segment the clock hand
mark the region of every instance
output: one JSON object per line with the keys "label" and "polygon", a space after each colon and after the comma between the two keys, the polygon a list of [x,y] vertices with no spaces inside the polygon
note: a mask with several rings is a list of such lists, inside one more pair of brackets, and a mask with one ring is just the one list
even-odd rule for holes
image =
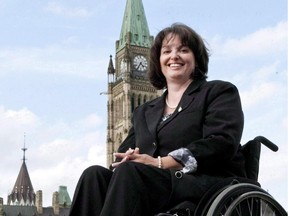
{"label": "clock hand", "polygon": [[137,68],[137,71],[141,65],[143,68],[143,66],[142,62],[140,62]]}

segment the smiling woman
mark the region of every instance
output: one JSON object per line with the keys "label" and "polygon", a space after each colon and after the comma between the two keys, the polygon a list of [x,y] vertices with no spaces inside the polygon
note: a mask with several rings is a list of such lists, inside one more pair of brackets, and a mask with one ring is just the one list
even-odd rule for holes
{"label": "smiling woman", "polygon": [[[150,67],[150,71],[149,75],[152,84],[158,88],[161,89],[167,86],[166,80],[165,73],[170,71],[169,68],[172,69],[171,64],[176,67],[175,62],[177,66],[181,65],[182,71],[188,71],[189,76],[185,79],[190,78],[196,80],[205,78],[208,71],[208,64],[209,60],[208,55],[208,50],[205,45],[200,36],[192,28],[189,32],[184,26],[179,25],[178,29],[175,28],[171,33],[169,28],[165,29],[159,33],[158,37],[155,38],[155,44],[161,44],[156,46],[152,46],[150,54],[151,56]],[[170,72],[175,75],[180,73]],[[162,77],[160,83],[158,77]],[[181,69],[178,66],[177,69]],[[187,62],[182,62],[186,60]],[[159,57],[159,53],[161,54]]]}
{"label": "smiling woman", "polygon": [[[106,77],[108,57],[115,49],[115,41],[119,36],[125,4],[120,0],[52,1],[22,1],[0,0],[0,26],[5,27],[0,29],[0,106],[5,110],[0,112],[0,123],[1,151],[2,155],[10,155],[0,167],[0,193],[4,200],[12,186],[8,182],[14,182],[19,166],[9,166],[21,161],[18,153],[11,157],[10,153],[22,147],[24,130],[35,144],[43,145],[62,136],[55,123],[68,125],[70,145],[63,154],[70,158],[68,165],[59,166],[58,179],[52,179],[50,175],[44,172],[46,168],[52,171],[56,169],[51,161],[61,163],[63,158],[46,158],[50,162],[44,165],[42,159],[33,160],[31,152],[28,157],[29,169],[33,175],[32,164],[36,163],[43,171],[41,181],[32,176],[32,181],[38,184],[35,189],[42,189],[44,194],[43,206],[51,206],[51,195],[60,183],[67,185],[72,192],[81,173],[87,165],[107,163],[105,158],[107,103],[107,97],[98,95],[107,89]],[[217,1],[202,1],[180,0],[175,8],[175,0],[143,0],[151,35],[155,36],[160,29],[176,21],[182,21],[191,26],[207,40],[211,56],[209,64],[209,79],[231,80],[239,89],[246,121],[242,142],[244,143],[259,133],[268,137],[280,147],[274,159],[263,148],[262,163],[259,179],[262,185],[267,190],[288,209],[287,179],[287,93],[287,1],[258,0],[249,1],[249,8],[246,1],[221,0]],[[6,113],[9,110],[22,112],[25,108],[41,120],[40,128],[31,128],[13,121],[7,122]],[[87,127],[75,126],[76,122],[95,112],[104,119],[101,128],[101,138],[89,139],[96,129],[86,131]],[[94,146],[98,143],[97,149],[102,151],[97,156],[92,154],[87,156],[87,147],[78,149],[84,143]],[[80,150],[74,153],[66,151],[75,149]],[[167,102],[173,107],[173,100]]]}
{"label": "smiling woman", "polygon": [[[206,81],[206,75],[208,71],[208,52],[203,40],[194,30],[183,24],[175,24],[160,31],[157,35],[150,51],[150,67],[149,74],[150,82],[158,89],[168,88],[162,96],[137,107],[133,113],[132,126],[127,137],[114,155],[116,159],[112,165],[113,171],[97,165],[88,167],[81,176],[75,191],[70,216],[86,215],[97,216],[125,215],[150,216],[169,209],[182,201],[187,199],[197,203],[205,192],[214,184],[229,176],[245,177],[244,160],[240,143],[243,127],[243,115],[238,90],[233,84],[222,81]],[[137,67],[141,67],[143,58],[136,58]],[[122,194],[126,195],[124,200]]]}

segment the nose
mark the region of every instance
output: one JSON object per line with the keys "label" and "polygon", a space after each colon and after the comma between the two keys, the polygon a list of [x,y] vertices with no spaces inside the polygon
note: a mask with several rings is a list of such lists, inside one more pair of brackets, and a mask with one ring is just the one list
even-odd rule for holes
{"label": "nose", "polygon": [[177,50],[173,50],[172,52],[171,50],[171,57],[169,58],[174,59],[178,59],[179,58],[178,51]]}

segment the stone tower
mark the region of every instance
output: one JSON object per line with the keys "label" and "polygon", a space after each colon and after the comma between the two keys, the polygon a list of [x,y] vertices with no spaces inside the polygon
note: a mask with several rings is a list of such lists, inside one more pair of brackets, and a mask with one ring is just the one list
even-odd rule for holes
{"label": "stone tower", "polygon": [[107,140],[107,167],[114,161],[113,154],[118,148],[121,143],[126,137],[131,126],[131,117],[135,108],[149,100],[156,98],[161,93],[152,86],[147,78],[147,74],[149,62],[149,50],[153,41],[153,37],[150,35],[142,0],[127,0],[120,36],[116,43],[115,67],[114,68],[112,56],[110,58],[108,69],[108,101],[107,105],[108,113]]}
{"label": "stone tower", "polygon": [[39,214],[43,214],[43,195],[42,190],[38,190],[36,193],[36,201],[35,206],[36,204],[37,211]]}

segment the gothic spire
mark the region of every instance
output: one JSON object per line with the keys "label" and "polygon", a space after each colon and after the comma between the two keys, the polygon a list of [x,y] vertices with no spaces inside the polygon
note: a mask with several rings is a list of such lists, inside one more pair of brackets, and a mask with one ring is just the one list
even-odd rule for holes
{"label": "gothic spire", "polygon": [[145,14],[144,8],[142,2],[142,0],[127,0],[126,5],[125,11],[123,19],[122,25],[119,42],[119,47],[118,45],[117,51],[121,50],[126,44],[131,45],[150,48],[151,46],[151,38]]}
{"label": "gothic spire", "polygon": [[36,205],[35,204],[35,200],[36,196],[30,179],[28,170],[25,162],[26,160],[25,153],[27,149],[25,146],[25,134],[24,136],[24,147],[22,148],[23,154],[23,162],[21,167],[19,173],[12,191],[10,195],[8,195],[8,205],[32,206]]}
{"label": "gothic spire", "polygon": [[112,55],[110,55],[109,63],[107,73],[110,74],[114,74],[115,72],[115,70],[113,64]]}
{"label": "gothic spire", "polygon": [[115,76],[114,78],[115,74],[115,69],[113,65],[112,55],[110,55],[109,63],[107,72],[108,76],[108,83],[112,83],[116,80],[114,80]]}

